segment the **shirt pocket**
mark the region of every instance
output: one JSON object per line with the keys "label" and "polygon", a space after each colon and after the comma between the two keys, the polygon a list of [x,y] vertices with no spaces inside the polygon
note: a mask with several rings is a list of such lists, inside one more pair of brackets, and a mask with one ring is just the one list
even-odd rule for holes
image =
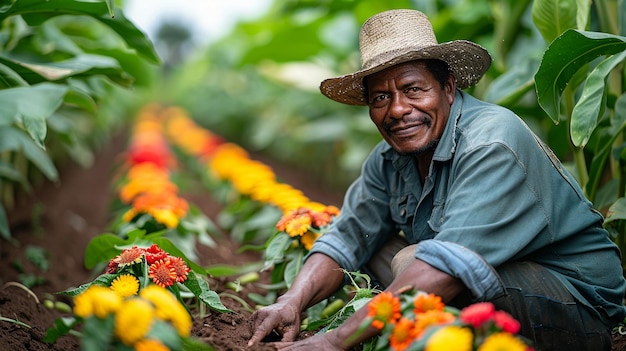
{"label": "shirt pocket", "polygon": [[390,198],[390,205],[389,203],[391,217],[394,222],[401,227],[410,225],[410,219],[413,215],[413,212],[409,209],[411,208],[415,209],[415,205],[411,202],[412,196],[408,194],[400,194],[396,195],[392,195]]}
{"label": "shirt pocket", "polygon": [[445,211],[445,202],[434,202],[432,210],[428,223],[432,231],[436,233],[440,232],[444,221]]}

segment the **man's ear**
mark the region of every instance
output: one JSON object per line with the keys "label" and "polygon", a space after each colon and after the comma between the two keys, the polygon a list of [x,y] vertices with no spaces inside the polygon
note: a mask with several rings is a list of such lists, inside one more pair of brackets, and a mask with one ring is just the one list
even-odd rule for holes
{"label": "man's ear", "polygon": [[456,78],[453,73],[450,73],[450,74],[444,86],[445,93],[447,97],[448,101],[450,105],[453,103],[455,95],[456,89]]}

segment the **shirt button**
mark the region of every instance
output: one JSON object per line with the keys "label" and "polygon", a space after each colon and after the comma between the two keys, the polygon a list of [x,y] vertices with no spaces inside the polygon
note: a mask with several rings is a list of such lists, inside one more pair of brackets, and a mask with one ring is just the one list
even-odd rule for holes
{"label": "shirt button", "polygon": [[402,208],[400,212],[400,215],[404,217],[406,214],[406,208]]}

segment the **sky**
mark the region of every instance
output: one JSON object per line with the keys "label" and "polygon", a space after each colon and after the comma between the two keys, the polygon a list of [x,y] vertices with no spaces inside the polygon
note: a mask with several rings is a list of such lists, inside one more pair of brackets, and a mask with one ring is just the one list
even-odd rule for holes
{"label": "sky", "polygon": [[126,17],[153,39],[159,24],[162,20],[171,20],[189,24],[190,29],[195,33],[194,39],[201,43],[211,42],[228,33],[238,20],[247,19],[253,19],[263,14],[271,3],[271,0],[126,0],[124,11]]}

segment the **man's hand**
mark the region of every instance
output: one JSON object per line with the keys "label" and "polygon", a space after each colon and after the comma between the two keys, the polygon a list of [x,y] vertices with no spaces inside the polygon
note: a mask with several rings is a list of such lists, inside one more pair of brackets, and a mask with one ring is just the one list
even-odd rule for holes
{"label": "man's hand", "polygon": [[289,342],[295,340],[300,331],[300,325],[301,321],[299,308],[291,304],[278,302],[261,309],[253,313],[251,317],[252,324],[251,325],[253,335],[249,341],[248,346],[256,345],[274,330],[282,336],[282,341]]}

